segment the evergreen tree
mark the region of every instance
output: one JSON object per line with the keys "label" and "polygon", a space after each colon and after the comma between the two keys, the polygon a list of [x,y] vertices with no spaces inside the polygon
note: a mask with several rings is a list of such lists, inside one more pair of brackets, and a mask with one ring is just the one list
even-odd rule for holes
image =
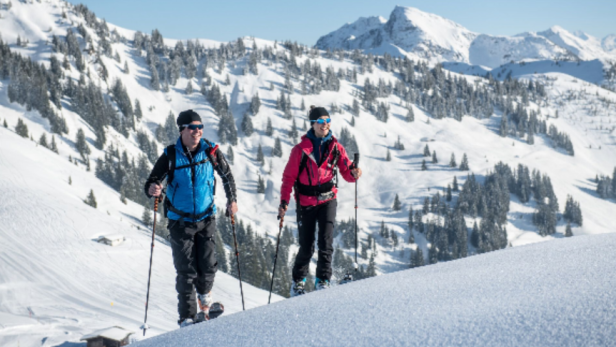
{"label": "evergreen tree", "polygon": [[91,151],[85,139],[85,135],[83,131],[83,129],[79,128],[77,132],[76,139],[76,147],[84,162],[86,161],[86,157],[90,154],[91,154]]}
{"label": "evergreen tree", "polygon": [[569,237],[573,236],[571,225],[570,223],[567,223],[565,233],[565,237]]}
{"label": "evergreen tree", "polygon": [[469,168],[468,161],[466,153],[464,153],[462,160],[459,167],[460,171],[466,171],[470,170]]}
{"label": "evergreen tree", "polygon": [[24,138],[28,138],[29,137],[28,133],[28,129],[27,125],[23,122],[21,118],[19,118],[17,124],[15,128],[15,132],[19,135]]}
{"label": "evergreen tree", "polygon": [[222,238],[219,230],[217,229],[215,233],[216,253],[216,257],[218,264],[218,269],[225,273],[229,273],[229,266],[227,260],[226,252]]}
{"label": "evergreen tree", "polygon": [[457,182],[457,178],[455,175],[453,181],[453,186],[452,188],[454,192],[458,192],[459,190],[458,184]]}
{"label": "evergreen tree", "polygon": [[366,277],[373,277],[377,275],[376,270],[375,256],[373,251],[370,257],[369,263],[366,272]]}
{"label": "evergreen tree", "polygon": [[138,121],[142,119],[143,115],[142,109],[141,108],[140,101],[137,99],[135,99],[135,104],[134,115]]}
{"label": "evergreen tree", "polygon": [[422,162],[421,170],[424,171],[426,171],[428,169],[426,163],[425,158]]}
{"label": "evergreen tree", "polygon": [[399,199],[398,194],[396,194],[394,200],[392,209],[394,210],[392,211],[400,211],[402,207]]}
{"label": "evergreen tree", "polygon": [[55,139],[55,136],[52,135],[52,139],[50,147],[50,150],[56,153],[57,155],[59,152]]}
{"label": "evergreen tree", "polygon": [[262,177],[259,175],[258,179],[257,188],[257,193],[262,194],[266,193],[265,192],[265,183]]}
{"label": "evergreen tree", "polygon": [[265,135],[271,137],[273,134],[273,128],[272,124],[271,119],[272,118],[268,117],[265,131]]}
{"label": "evergreen tree", "polygon": [[435,163],[439,163],[438,162],[436,151],[433,151],[432,158],[432,163],[437,164]]}
{"label": "evergreen tree", "polygon": [[130,74],[129,65],[128,67],[127,61],[125,61],[124,68],[123,67],[123,72],[126,74]]}
{"label": "evergreen tree", "polygon": [[6,128],[8,128],[8,124],[5,118],[3,121],[3,126]]}
{"label": "evergreen tree", "polygon": [[430,152],[429,146],[426,144],[424,148],[423,156],[425,157],[429,157],[431,155]]}
{"label": "evergreen tree", "polygon": [[450,161],[449,166],[453,168],[457,167],[456,158],[455,160],[455,155],[456,154],[452,153]]}
{"label": "evergreen tree", "polygon": [[358,99],[353,99],[353,102],[351,112],[354,117],[359,117],[360,111],[360,106],[358,101],[356,100]]}
{"label": "evergreen tree", "polygon": [[70,175],[68,179],[68,184],[71,185],[72,185],[72,179]]}
{"label": "evergreen tree", "polygon": [[233,164],[234,162],[234,152],[232,148],[232,146],[228,146],[227,152],[226,155],[226,159],[227,159],[229,163]]}
{"label": "evergreen tree", "polygon": [[450,185],[448,183],[446,197],[446,201],[451,202],[452,200],[452,190]]}
{"label": "evergreen tree", "polygon": [[39,139],[39,145],[40,145],[46,148],[49,148],[49,144],[48,144],[46,135],[44,132]]}
{"label": "evergreen tree", "polygon": [[148,228],[152,226],[153,224],[152,212],[150,210],[147,206],[144,206],[144,209],[142,215],[142,223]]}
{"label": "evergreen tree", "polygon": [[188,95],[192,94],[194,90],[193,88],[192,81],[189,80],[185,89],[185,94]]}
{"label": "evergreen tree", "polygon": [[253,124],[250,117],[249,117],[248,113],[245,113],[242,120],[241,127],[242,130],[247,137],[251,136],[254,131]]}
{"label": "evergreen tree", "polygon": [[251,100],[250,109],[253,115],[256,115],[259,111],[261,104],[261,102],[258,93],[256,93]]}
{"label": "evergreen tree", "polygon": [[85,200],[83,200],[85,204],[89,205],[95,208],[97,208],[97,202],[94,194],[92,188],[90,192],[88,195]]}
{"label": "evergreen tree", "polygon": [[391,155],[389,149],[387,149],[386,156],[385,160],[387,161],[391,161],[392,160]]}
{"label": "evergreen tree", "polygon": [[261,144],[259,144],[257,153],[257,157],[256,159],[258,163],[262,166],[263,166],[265,162],[264,161],[264,156]]}
{"label": "evergreen tree", "polygon": [[501,137],[506,137],[508,132],[508,127],[507,116],[505,115],[503,115],[501,119],[500,127],[499,129],[499,133]]}
{"label": "evergreen tree", "polygon": [[415,121],[413,109],[410,106],[408,109],[408,112],[405,118],[405,121],[410,123],[411,122]]}
{"label": "evergreen tree", "polygon": [[157,91],[160,90],[160,81],[158,71],[156,67],[152,64],[150,66],[151,79],[150,82],[150,86],[153,90]]}
{"label": "evergreen tree", "polygon": [[272,156],[282,157],[283,153],[282,152],[282,148],[280,139],[277,137],[275,141],[275,144],[273,149],[272,150]]}

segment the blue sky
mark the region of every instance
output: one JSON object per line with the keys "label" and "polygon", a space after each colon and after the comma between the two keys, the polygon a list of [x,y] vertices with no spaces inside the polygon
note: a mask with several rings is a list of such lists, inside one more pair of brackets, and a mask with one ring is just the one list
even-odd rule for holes
{"label": "blue sky", "polygon": [[454,21],[475,32],[496,35],[512,35],[527,31],[542,31],[556,24],[570,31],[580,30],[602,39],[606,34],[616,34],[616,0],[548,0],[486,1],[470,0],[460,1],[352,0],[307,0],[303,1],[283,0],[239,1],[139,0],[69,0],[73,3],[84,3],[100,17],[119,26],[148,33],[156,27],[165,37],[178,39],[201,38],[223,41],[233,40],[242,36],[252,36],[273,40],[290,40],[313,46],[319,37],[337,29],[345,23],[354,21],[358,18],[378,15],[388,18],[395,5],[415,7],[423,11],[433,13]]}

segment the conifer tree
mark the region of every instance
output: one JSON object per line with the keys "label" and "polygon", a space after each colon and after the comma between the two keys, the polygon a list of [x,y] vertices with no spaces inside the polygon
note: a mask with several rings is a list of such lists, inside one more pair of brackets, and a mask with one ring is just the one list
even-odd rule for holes
{"label": "conifer tree", "polygon": [[390,149],[387,149],[386,156],[385,160],[387,161],[391,161],[392,160],[390,151],[388,150]]}
{"label": "conifer tree", "polygon": [[452,200],[452,190],[450,185],[448,183],[446,197],[446,201],[451,202]]}
{"label": "conifer tree", "polygon": [[366,272],[366,277],[373,277],[377,275],[376,270],[375,256],[373,251],[370,257],[369,263]]}
{"label": "conifer tree", "polygon": [[565,233],[565,237],[569,237],[573,236],[571,225],[570,223],[567,223]]}
{"label": "conifer tree", "polygon": [[414,117],[414,113],[412,108],[410,106],[408,109],[408,112],[405,118],[405,121],[411,123],[409,122],[413,122],[415,118]]}
{"label": "conifer tree", "polygon": [[257,153],[257,157],[256,159],[258,163],[262,166],[263,166],[265,162],[264,161],[264,156],[261,144],[259,144]]}
{"label": "conifer tree", "polygon": [[425,157],[429,157],[431,155],[430,152],[429,146],[426,144],[424,148],[424,151],[423,156]]}
{"label": "conifer tree", "polygon": [[56,153],[57,154],[59,154],[59,150],[58,150],[54,135],[52,135],[52,139],[50,147],[50,150]]}
{"label": "conifer tree", "polygon": [[272,118],[268,117],[265,131],[265,135],[268,136],[272,136],[273,134],[273,128],[272,124],[271,119]]}
{"label": "conifer tree", "polygon": [[95,208],[97,208],[97,202],[92,189],[88,195],[85,200],[83,200],[85,204],[89,205]]}
{"label": "conifer tree", "polygon": [[128,66],[127,61],[125,61],[124,68],[123,67],[123,72],[126,74],[130,74],[130,71]]}
{"label": "conifer tree", "polygon": [[15,128],[15,132],[19,135],[24,138],[28,138],[29,137],[28,133],[28,129],[27,125],[23,122],[21,118],[19,118],[17,124]]}
{"label": "conifer tree", "polygon": [[359,117],[360,111],[360,106],[358,101],[354,97],[353,102],[351,112],[354,117]]}
{"label": "conifer tree", "polygon": [[278,157],[282,157],[283,153],[282,154],[282,149],[281,142],[279,137],[277,137],[275,141],[275,144],[272,150],[272,151],[271,155],[274,156]]}
{"label": "conifer tree", "polygon": [[234,152],[232,148],[232,146],[229,146],[227,150],[226,157],[229,163],[233,164],[234,162]]}
{"label": "conifer tree", "polygon": [[137,99],[135,99],[135,105],[134,114],[136,118],[138,121],[142,119],[143,115],[142,109],[141,108],[140,101]]}
{"label": "conifer tree", "polygon": [[47,138],[45,133],[43,133],[39,139],[39,145],[40,145],[46,148],[49,148],[48,141],[47,143]]}
{"label": "conifer tree", "polygon": [[251,100],[250,109],[253,115],[256,115],[259,111],[261,104],[261,102],[258,93],[256,93],[255,96],[253,96]]}
{"label": "conifer tree", "polygon": [[153,223],[152,214],[150,210],[147,206],[144,206],[144,209],[142,215],[142,223],[147,227],[151,227]]}
{"label": "conifer tree", "polygon": [[86,158],[91,152],[91,151],[85,139],[85,135],[82,128],[79,128],[77,132],[76,139],[76,147],[81,156],[84,162],[85,160],[86,162]]}
{"label": "conifer tree", "polygon": [[433,151],[432,158],[432,163],[437,164],[435,163],[439,163],[438,162],[436,151]]}
{"label": "conifer tree", "polygon": [[459,167],[460,171],[468,171],[469,169],[468,161],[466,153],[464,153],[462,160]]}
{"label": "conifer tree", "polygon": [[455,160],[455,155],[456,154],[452,153],[450,161],[449,166],[453,168],[457,167],[456,158]]}
{"label": "conifer tree", "polygon": [[257,193],[262,194],[266,193],[265,192],[265,183],[262,177],[259,174],[258,178],[257,191]]}
{"label": "conifer tree", "polygon": [[400,211],[402,207],[399,199],[398,194],[396,194],[394,200],[393,205],[392,207],[393,211]]}
{"label": "conifer tree", "polygon": [[3,124],[4,127],[7,128],[8,128],[8,124],[6,120],[7,119],[4,119]]}
{"label": "conifer tree", "polygon": [[72,185],[72,179],[70,175],[68,179],[68,184],[71,185]]}
{"label": "conifer tree", "polygon": [[426,171],[428,169],[426,163],[425,158],[422,162],[421,170],[424,171]]}
{"label": "conifer tree", "polygon": [[353,128],[355,125],[355,118],[353,115],[350,122],[350,124]]}
{"label": "conifer tree", "polygon": [[454,192],[458,192],[459,191],[459,187],[458,185],[456,176],[454,176],[453,182],[453,186],[452,188]]}
{"label": "conifer tree", "polygon": [[251,119],[247,112],[245,113],[242,120],[241,127],[242,130],[247,137],[251,136],[254,131],[253,124]]}

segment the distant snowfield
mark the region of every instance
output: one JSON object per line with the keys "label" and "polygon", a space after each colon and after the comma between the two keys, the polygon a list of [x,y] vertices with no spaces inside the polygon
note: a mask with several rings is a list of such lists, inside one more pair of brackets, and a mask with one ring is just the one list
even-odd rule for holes
{"label": "distant snowfield", "polygon": [[[84,335],[99,329],[117,325],[137,332],[143,321],[151,238],[151,230],[138,229],[142,208],[130,201],[127,205],[117,204],[119,195],[84,169],[4,128],[0,128],[0,233],[0,346],[54,346],[66,341],[78,341]],[[154,256],[148,322],[152,329],[148,331],[148,337],[177,328],[177,302],[175,288],[175,273],[169,246],[157,238]],[[239,281],[219,271],[213,291],[216,299],[224,303],[228,315],[241,310]],[[247,309],[266,304],[268,293],[244,283]],[[112,247],[94,242],[100,235],[122,234],[126,239],[122,244]],[[99,204],[97,210],[82,202],[92,187]],[[273,301],[282,299],[274,294]]]}
{"label": "distant snowfield", "polygon": [[616,335],[616,257],[616,234],[579,237],[508,249],[440,264],[384,275],[296,298],[203,324],[162,335],[137,343],[136,347],[191,346],[353,346],[612,346]]}

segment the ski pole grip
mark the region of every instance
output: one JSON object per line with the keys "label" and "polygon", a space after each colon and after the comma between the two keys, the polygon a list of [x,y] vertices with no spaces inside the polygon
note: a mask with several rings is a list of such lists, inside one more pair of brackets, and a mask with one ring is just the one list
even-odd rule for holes
{"label": "ski pole grip", "polygon": [[359,153],[354,153],[354,161],[353,159],[354,168],[357,168],[359,163]]}

